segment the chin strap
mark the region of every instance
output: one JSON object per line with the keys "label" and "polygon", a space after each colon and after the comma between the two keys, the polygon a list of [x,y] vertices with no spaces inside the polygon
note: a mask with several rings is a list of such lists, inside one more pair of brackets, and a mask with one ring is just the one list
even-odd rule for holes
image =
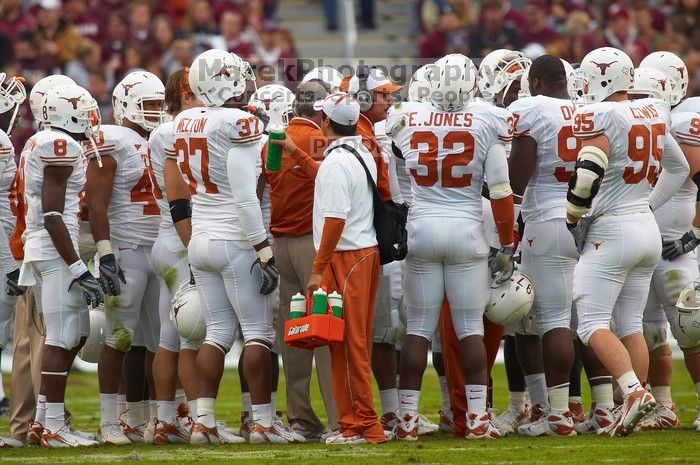
{"label": "chin strap", "polygon": [[92,134],[87,134],[88,139],[90,142],[95,153],[95,155],[98,165],[99,169],[103,167],[102,159],[93,136]]}

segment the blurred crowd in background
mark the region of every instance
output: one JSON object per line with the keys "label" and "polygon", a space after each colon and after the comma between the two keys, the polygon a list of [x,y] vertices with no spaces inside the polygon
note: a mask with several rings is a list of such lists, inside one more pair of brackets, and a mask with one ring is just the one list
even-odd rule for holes
{"label": "blurred crowd in background", "polygon": [[[28,87],[46,75],[62,72],[90,91],[99,103],[104,121],[111,121],[111,92],[114,85],[132,68],[143,68],[165,79],[174,71],[190,64],[196,55],[208,48],[226,49],[251,62],[257,69],[272,68],[285,72],[268,73],[267,79],[293,88],[302,71],[295,67],[295,58],[319,58],[298,56],[291,32],[277,24],[275,14],[279,0],[0,0],[0,71],[25,77]],[[649,52],[662,49],[673,51],[685,59],[691,74],[689,95],[700,94],[700,0],[628,0],[614,3],[596,0],[407,0],[406,11],[420,24],[416,29],[417,60],[421,65],[451,52],[460,52],[477,59],[497,48],[520,49],[532,58],[547,52],[578,63],[588,51],[606,44],[622,49],[637,63]],[[376,1],[358,0],[357,5],[359,31],[372,29],[381,32],[381,18],[375,18]],[[327,31],[339,29],[339,0],[318,0],[323,6]],[[25,110],[12,136],[18,147],[33,132],[29,112]]]}

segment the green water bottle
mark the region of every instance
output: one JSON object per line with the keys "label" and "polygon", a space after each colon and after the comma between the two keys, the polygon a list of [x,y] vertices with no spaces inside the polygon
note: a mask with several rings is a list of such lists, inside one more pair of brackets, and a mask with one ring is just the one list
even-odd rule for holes
{"label": "green water bottle", "polygon": [[294,319],[303,317],[306,312],[306,297],[300,293],[298,293],[291,298],[290,307],[290,319]]}
{"label": "green water bottle", "polygon": [[312,299],[311,314],[326,314],[327,312],[328,296],[326,291],[324,288],[320,288],[312,293]]}
{"label": "green water bottle", "polygon": [[343,299],[341,295],[336,291],[335,291],[328,295],[328,301],[330,305],[333,315],[338,318],[342,318],[343,314],[342,310],[343,306]]}
{"label": "green water bottle", "polygon": [[267,148],[266,169],[273,172],[277,172],[281,169],[282,161],[282,148],[279,146],[270,142],[272,140],[281,140],[285,139],[285,135],[283,126],[279,124],[271,124],[268,129],[268,134],[269,138]]}

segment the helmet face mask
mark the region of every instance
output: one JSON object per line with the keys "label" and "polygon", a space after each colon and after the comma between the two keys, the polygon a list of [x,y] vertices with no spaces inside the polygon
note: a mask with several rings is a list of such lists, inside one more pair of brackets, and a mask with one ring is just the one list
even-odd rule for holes
{"label": "helmet face mask", "polygon": [[673,89],[676,85],[675,81],[669,78],[662,72],[654,68],[640,67],[635,70],[634,81],[633,86],[629,93],[638,96],[646,96],[663,100],[670,105],[671,101],[671,97]]}
{"label": "helmet face mask", "polygon": [[692,347],[700,343],[700,278],[691,282],[687,283],[680,293],[676,306],[678,313],[678,321],[676,322],[679,329],[683,334],[685,347]]}
{"label": "helmet face mask", "polygon": [[672,82],[669,101],[672,107],[676,105],[685,97],[689,83],[688,70],[683,60],[671,52],[662,51],[652,53],[643,59],[640,64],[641,67],[653,68],[665,74]]}
{"label": "helmet face mask", "polygon": [[295,97],[293,93],[285,87],[274,84],[270,84],[257,89],[250,99],[249,104],[264,111],[270,119],[269,124],[277,124],[287,128],[291,119],[293,104]]}
{"label": "helmet face mask", "polygon": [[165,87],[158,77],[149,72],[137,71],[129,74],[114,88],[113,95],[114,118],[117,124],[124,126],[124,120],[128,120],[149,132],[167,120],[167,115],[164,109]]}
{"label": "helmet face mask", "polygon": [[251,65],[235,54],[219,50],[212,49],[204,52],[196,57],[190,68],[188,78],[190,87],[197,98],[207,107],[222,107],[231,99],[238,97],[246,92],[248,82],[253,82],[256,89],[255,78]]}
{"label": "helmet face mask", "polygon": [[24,86],[22,78],[14,77],[5,82],[6,73],[0,73],[0,113],[13,112],[6,129],[8,136],[11,132],[20,106],[27,97],[26,90]]}
{"label": "helmet face mask", "polygon": [[482,61],[479,67],[478,74],[478,85],[480,93],[483,99],[493,103],[502,103],[504,97],[508,92],[511,86],[516,80],[520,80],[525,70],[530,67],[531,61],[525,55],[518,51],[513,51],[505,49],[498,49],[488,54]]}

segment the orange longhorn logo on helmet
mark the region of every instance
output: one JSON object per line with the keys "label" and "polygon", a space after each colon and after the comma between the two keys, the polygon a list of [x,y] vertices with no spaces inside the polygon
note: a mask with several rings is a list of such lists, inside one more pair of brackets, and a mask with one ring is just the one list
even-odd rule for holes
{"label": "orange longhorn logo on helmet", "polygon": [[618,62],[616,60],[609,63],[598,63],[594,61],[591,62],[596,65],[600,70],[603,77],[604,75],[605,77],[607,69],[613,64]]}

